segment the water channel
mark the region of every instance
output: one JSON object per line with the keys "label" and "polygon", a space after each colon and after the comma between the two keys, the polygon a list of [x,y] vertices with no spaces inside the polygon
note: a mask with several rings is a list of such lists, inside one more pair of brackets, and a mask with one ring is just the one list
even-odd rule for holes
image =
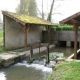
{"label": "water channel", "polygon": [[[50,73],[51,75],[52,69],[51,67],[47,67],[43,65],[44,63],[39,64],[35,63],[37,64],[34,63],[30,64],[26,62],[28,61],[24,61],[20,62],[7,68],[4,68],[0,70],[0,80],[46,80],[46,79],[49,75]],[[74,50],[73,49],[73,48],[58,47],[56,48],[54,48],[49,51],[52,52],[57,52],[64,53],[64,56],[68,56],[72,54]]]}

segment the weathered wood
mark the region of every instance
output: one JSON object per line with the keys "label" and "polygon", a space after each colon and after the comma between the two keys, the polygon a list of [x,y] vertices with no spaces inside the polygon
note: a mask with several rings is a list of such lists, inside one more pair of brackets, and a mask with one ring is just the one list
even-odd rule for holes
{"label": "weathered wood", "polygon": [[24,33],[25,31],[24,25],[22,25],[22,24],[18,22],[18,23],[23,31]]}
{"label": "weathered wood", "polygon": [[30,49],[30,54],[31,52],[30,58],[33,58],[33,49],[31,44]]}
{"label": "weathered wood", "polygon": [[39,42],[33,45],[32,43],[30,46],[30,51],[31,57],[30,58],[34,57],[33,56],[33,48],[32,47],[37,45],[38,47],[39,45],[39,61],[40,59],[40,47],[45,46],[43,47],[47,47],[47,50],[46,57],[48,64],[50,62],[49,57],[49,43],[41,43]]}
{"label": "weathered wood", "polygon": [[80,25],[80,22],[78,20],[74,19],[71,20],[71,21],[78,25]]}
{"label": "weathered wood", "polygon": [[77,59],[77,44],[78,32],[78,26],[75,22],[74,20],[71,20],[72,23],[74,28],[74,36],[75,34],[74,41],[74,59]]}
{"label": "weathered wood", "polygon": [[25,35],[24,33],[25,37],[25,40],[24,38],[25,42],[24,40],[25,48],[25,52],[27,49],[27,34],[30,28],[29,26],[25,26],[25,33],[24,31]]}
{"label": "weathered wood", "polygon": [[49,63],[50,62],[49,57],[49,46],[47,46],[47,62]]}
{"label": "weathered wood", "polygon": [[40,59],[40,40],[39,42],[39,61]]}
{"label": "weathered wood", "polygon": [[80,12],[79,12],[75,14],[74,14],[71,16],[67,18],[62,20],[63,21],[58,22],[61,24],[68,24],[72,25],[72,24],[71,20],[74,19],[80,19]]}
{"label": "weathered wood", "polygon": [[[67,59],[73,59],[74,57],[74,53],[70,55]],[[80,49],[77,50],[77,55],[80,54]]]}
{"label": "weathered wood", "polygon": [[47,34],[47,42],[50,43],[50,27],[48,26],[46,26]]}
{"label": "weathered wood", "polygon": [[48,43],[50,43],[50,27],[48,25]]}
{"label": "weathered wood", "polygon": [[25,51],[27,50],[27,34],[26,25],[25,27],[24,38],[24,39]]}
{"label": "weathered wood", "polygon": [[25,51],[27,50],[27,34],[30,28],[29,25],[24,25],[18,22],[18,23],[23,31],[24,33],[24,39]]}

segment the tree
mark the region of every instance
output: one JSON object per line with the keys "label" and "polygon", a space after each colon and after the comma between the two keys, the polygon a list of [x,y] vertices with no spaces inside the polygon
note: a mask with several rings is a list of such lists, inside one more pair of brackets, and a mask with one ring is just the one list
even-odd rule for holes
{"label": "tree", "polygon": [[36,6],[36,1],[34,0],[30,0],[28,7],[28,14],[32,16],[37,16],[37,7],[36,9],[37,4]]}
{"label": "tree", "polygon": [[32,16],[37,16],[37,14],[36,1],[34,0],[20,0],[20,3],[16,9],[16,13],[22,14],[26,14]]}
{"label": "tree", "polygon": [[[42,8],[42,12],[39,11],[39,10],[38,8],[39,13],[42,17],[44,20],[45,15],[48,15],[46,16],[48,21],[51,21],[52,17],[53,14],[54,16],[55,8],[54,9],[55,6],[56,5],[53,5],[59,1],[65,1],[63,0],[47,0],[46,3],[47,1],[46,5],[47,3],[47,9],[49,9],[49,11],[48,10],[47,14],[45,14],[43,8],[45,3],[43,3],[43,0],[42,1],[42,6],[41,4]],[[51,3],[52,4],[48,6],[48,3],[48,2],[52,1]],[[59,8],[61,4],[59,4],[56,9]],[[60,12],[56,12],[58,13],[55,13],[56,14],[60,14]],[[49,8],[49,7],[50,7],[51,8]]]}
{"label": "tree", "polygon": [[47,18],[48,21],[51,21],[52,16],[51,18],[52,15],[54,3],[54,0],[53,1],[51,5],[50,11]]}

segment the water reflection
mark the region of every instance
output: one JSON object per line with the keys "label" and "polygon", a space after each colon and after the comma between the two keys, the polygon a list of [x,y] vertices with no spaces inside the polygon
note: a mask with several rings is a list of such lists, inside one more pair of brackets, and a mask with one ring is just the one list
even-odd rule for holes
{"label": "water reflection", "polygon": [[71,55],[72,53],[73,55],[74,49],[75,48],[71,48],[67,47],[68,48],[64,47],[56,47],[52,49],[51,48],[50,52],[57,52],[64,53],[64,56],[67,57]]}

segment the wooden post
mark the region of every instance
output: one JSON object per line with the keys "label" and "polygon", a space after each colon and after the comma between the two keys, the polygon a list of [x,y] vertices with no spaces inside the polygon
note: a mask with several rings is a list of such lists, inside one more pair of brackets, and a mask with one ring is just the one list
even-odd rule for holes
{"label": "wooden post", "polygon": [[50,29],[48,25],[48,43],[50,43]]}
{"label": "wooden post", "polygon": [[47,47],[47,62],[49,63],[50,62],[49,57],[49,44]]}
{"label": "wooden post", "polygon": [[31,53],[30,58],[33,58],[33,49],[31,44],[30,49],[30,55]]}
{"label": "wooden post", "polygon": [[47,36],[48,34],[47,38],[47,42],[50,43],[50,27],[48,26],[46,26],[47,32]]}
{"label": "wooden post", "polygon": [[27,30],[25,25],[25,27],[24,38],[24,39],[25,51],[27,50]]}
{"label": "wooden post", "polygon": [[28,24],[28,26],[22,24],[18,22],[20,26],[24,33],[24,40],[25,52],[27,49],[27,34],[30,28]]}
{"label": "wooden post", "polygon": [[25,52],[27,49],[27,34],[30,28],[28,24],[28,26],[25,25],[25,33],[24,31],[25,35],[25,37],[24,41],[25,39],[24,43],[25,47]]}
{"label": "wooden post", "polygon": [[77,43],[78,31],[78,26],[75,20],[74,19],[72,20],[71,21],[74,27],[74,59],[77,59]]}
{"label": "wooden post", "polygon": [[40,40],[39,42],[39,61],[40,59]]}
{"label": "wooden post", "polygon": [[74,38],[75,36],[74,40],[75,38],[74,43],[74,59],[77,59],[77,42],[78,30],[78,25],[77,27],[74,23],[73,27],[74,25]]}

